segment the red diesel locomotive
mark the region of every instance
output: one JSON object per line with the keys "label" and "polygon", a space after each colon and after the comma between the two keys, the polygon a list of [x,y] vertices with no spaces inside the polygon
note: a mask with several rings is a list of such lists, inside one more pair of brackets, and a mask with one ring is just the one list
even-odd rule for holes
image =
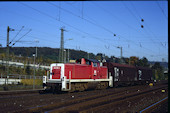
{"label": "red diesel locomotive", "polygon": [[[87,89],[103,89],[108,87],[112,87],[120,85],[130,85],[137,84],[148,83],[152,81],[152,70],[148,68],[132,66],[123,64],[111,63],[106,62],[104,63],[100,63],[99,61],[90,59],[85,59],[83,58],[78,60],[77,59],[76,63],[55,63],[51,64],[50,69],[46,76],[44,76],[43,81],[43,85],[44,89],[50,89],[54,91],[52,92],[61,91],[67,91],[71,92],[76,91],[83,91]],[[103,65],[105,66],[100,66]]]}
{"label": "red diesel locomotive", "polygon": [[100,65],[99,61],[95,60],[91,60],[82,58],[82,59],[76,61],[76,63],[65,63],[67,64],[59,63],[55,63],[51,64],[50,69],[50,73],[46,76],[44,76],[43,83],[44,88],[51,89],[55,92],[56,91],[71,91],[69,92],[78,91],[82,91],[88,89],[101,89],[114,86],[113,85],[113,83],[112,76],[109,76],[107,67],[105,66],[100,66]]}

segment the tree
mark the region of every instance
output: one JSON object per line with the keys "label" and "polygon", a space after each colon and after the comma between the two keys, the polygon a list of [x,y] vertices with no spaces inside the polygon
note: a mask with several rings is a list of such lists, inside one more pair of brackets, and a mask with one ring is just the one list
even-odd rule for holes
{"label": "tree", "polygon": [[131,56],[130,59],[130,65],[132,65],[136,66],[138,62],[139,58],[135,56]]}
{"label": "tree", "polygon": [[11,58],[13,62],[13,59],[15,59],[15,55],[13,51],[10,56],[10,60]]}
{"label": "tree", "polygon": [[146,57],[142,57],[144,58],[138,60],[137,65],[137,66],[148,67],[149,67],[148,59]]}
{"label": "tree", "polygon": [[125,64],[129,64],[129,58],[124,58],[123,56],[123,62],[124,60]]}
{"label": "tree", "polygon": [[115,63],[121,63],[121,60],[119,58],[115,58]]}
{"label": "tree", "polygon": [[0,56],[1,59],[4,59],[6,57],[5,53],[1,53]]}
{"label": "tree", "polygon": [[152,68],[154,71],[155,79],[159,80],[163,80],[164,79],[163,68],[160,64],[161,63],[157,62],[152,66]]}
{"label": "tree", "polygon": [[89,53],[89,59],[95,59],[95,55],[93,53]]}
{"label": "tree", "polygon": [[97,53],[96,58],[98,60],[102,61],[103,54],[101,53]]}

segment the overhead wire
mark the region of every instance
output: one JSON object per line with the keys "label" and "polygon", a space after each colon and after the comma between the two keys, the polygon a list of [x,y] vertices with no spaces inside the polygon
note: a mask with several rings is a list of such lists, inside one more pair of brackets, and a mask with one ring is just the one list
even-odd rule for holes
{"label": "overhead wire", "polygon": [[158,0],[156,2],[156,3],[160,9],[165,18],[168,20],[168,18],[165,13],[164,11],[158,2]]}
{"label": "overhead wire", "polygon": [[[112,15],[114,15],[110,13],[103,8],[93,3],[95,5],[106,12]],[[140,46],[133,41],[128,39],[127,40],[127,41],[131,41],[133,43],[137,46]],[[144,48],[144,49],[154,52],[154,51],[147,48]],[[137,17],[130,11],[135,18],[137,19]],[[121,36],[122,37],[118,36],[120,38],[122,38],[127,39],[125,37]],[[134,29],[134,28],[130,26],[127,24],[126,25],[128,26]],[[138,23],[140,24],[139,20]],[[127,7],[126,4],[125,7]],[[128,10],[130,10],[129,7]],[[115,15],[115,17],[116,17],[116,16]],[[120,19],[119,18],[119,20],[120,20]],[[124,21],[124,23],[125,23],[125,22]],[[136,29],[135,28],[135,30],[136,30]]]}
{"label": "overhead wire", "polygon": [[[88,22],[94,25],[95,25],[113,34],[116,34],[102,26],[92,22],[84,18],[83,19],[86,20]],[[61,8],[63,10],[77,17],[82,18],[79,16],[73,13],[71,11],[66,10],[67,9]],[[59,7],[52,3],[51,2],[46,2],[56,7]],[[120,38],[120,35],[119,35],[119,38]],[[124,38],[124,37],[121,37],[121,38]],[[86,34],[88,34],[87,32]],[[150,51],[152,51],[151,49]],[[97,38],[100,39],[100,38]],[[138,46],[138,44],[137,45]],[[126,39],[126,38],[125,38]],[[145,48],[146,49],[146,48]]]}
{"label": "overhead wire", "polygon": [[82,2],[82,17],[83,19],[83,14],[84,4],[82,0]]}
{"label": "overhead wire", "polygon": [[[31,6],[26,5],[24,3],[21,4],[24,4],[24,6],[25,6],[34,10],[40,13],[49,17],[58,21],[58,20],[51,16],[43,12],[31,7]],[[79,29],[61,20],[60,21],[60,22],[70,27],[75,29],[76,30],[88,35],[92,35]],[[93,38],[97,39],[101,39],[100,38],[94,37],[93,35]],[[18,2],[20,3],[22,2]]]}
{"label": "overhead wire", "polygon": [[54,17],[47,14],[32,7],[28,5],[26,5],[26,4],[19,1],[18,2],[23,5],[36,11],[40,13],[49,17],[53,19],[56,19]]}
{"label": "overhead wire", "polygon": [[19,31],[9,43],[10,44],[11,44],[13,40],[14,40],[24,27],[23,25],[22,27]]}
{"label": "overhead wire", "polygon": [[122,0],[122,4],[125,6],[126,10],[127,8],[128,10],[134,18],[135,18],[139,25],[141,25],[141,24],[138,19],[135,15],[134,13],[133,15],[133,13]]}
{"label": "overhead wire", "polygon": [[[136,10],[136,13],[139,17],[141,20],[142,18],[140,15],[140,14],[135,7],[133,3],[134,2],[130,2],[134,10],[135,12]],[[146,27],[147,28],[148,28],[148,29],[154,38],[155,40],[156,36],[149,27],[145,21],[144,24]],[[146,28],[145,30],[144,28],[145,32],[147,32],[148,35],[150,33],[146,31]],[[152,42],[154,42],[154,43],[156,42],[152,39],[151,38]],[[129,10],[130,10],[130,9],[129,8]],[[157,37],[157,39],[158,39],[158,38]],[[162,45],[161,44],[161,46],[162,46]]]}
{"label": "overhead wire", "polygon": [[[26,17],[35,21],[37,21],[44,24],[50,25],[54,25],[55,24],[51,24],[44,22],[43,22],[40,20],[39,20],[32,18],[29,17],[15,12],[12,12],[12,14],[16,14],[20,16]],[[48,36],[52,34],[50,34],[43,31],[44,32],[42,32],[38,30],[33,29],[35,30],[33,31],[44,33],[48,35]],[[56,43],[52,41],[50,41],[53,43]],[[7,11],[10,13],[8,10]],[[50,40],[45,40],[48,41]],[[53,36],[55,36],[54,34]],[[29,36],[28,35],[28,37],[29,37]],[[36,38],[37,38],[37,37],[36,36]],[[41,39],[42,39],[42,38],[41,37]],[[5,39],[4,38],[4,40],[5,40]],[[44,40],[44,39],[43,38],[43,40]]]}
{"label": "overhead wire", "polygon": [[100,9],[101,9],[105,12],[109,14],[115,18],[119,21],[121,22],[128,27],[136,31],[138,31],[138,30],[131,26],[120,18],[115,15],[112,13],[108,11],[102,7],[98,5],[93,2],[90,2],[93,4]]}
{"label": "overhead wire", "polygon": [[[90,35],[87,33],[86,33],[86,34]],[[20,41],[15,41],[18,42]],[[31,19],[33,19],[32,17]],[[31,7],[30,6],[30,8],[31,8]],[[34,10],[35,10],[35,9],[34,8]],[[39,11],[39,13],[40,13],[40,12]],[[46,14],[46,16],[47,16],[47,15]],[[53,19],[54,19],[54,18],[53,17]],[[34,18],[34,20],[35,20],[35,19]],[[54,43],[55,43],[55,42],[54,41]]]}
{"label": "overhead wire", "polygon": [[15,45],[18,41],[28,34],[30,31],[31,33],[31,28],[28,32],[21,37],[16,41],[13,43],[11,47]]}
{"label": "overhead wire", "polygon": [[[131,15],[135,17],[135,18],[138,22],[140,25],[140,23],[137,18],[133,13],[131,10],[132,9],[130,9],[126,6],[127,5],[123,3],[125,2],[122,2],[124,5],[128,10],[131,14]],[[132,2],[131,4],[136,12],[137,12],[137,11],[134,5],[133,4]],[[155,41],[150,37],[149,37],[152,42],[156,45]],[[144,30],[149,36],[149,32],[145,29]],[[150,29],[150,33],[152,33],[152,35],[156,37],[151,30]],[[137,15],[138,15],[140,19],[142,19],[140,15],[139,14],[138,12]],[[145,27],[146,25],[149,29],[149,25],[148,27],[145,21]],[[160,46],[155,46],[158,47]],[[162,46],[162,45],[161,44],[161,46]]]}
{"label": "overhead wire", "polygon": [[[87,17],[92,21],[94,21],[92,22],[98,24],[96,21],[87,15],[86,15],[84,11],[83,14],[83,15]],[[73,7],[75,9],[80,11],[78,12],[82,13],[80,10],[80,9],[74,7],[76,6],[74,6],[68,2],[64,2],[66,3]],[[81,10],[84,10],[84,3],[83,5],[83,9]]]}
{"label": "overhead wire", "polygon": [[[95,23],[85,18],[81,18],[81,17],[75,14],[70,11],[60,7],[61,10],[62,8],[62,10],[71,14],[74,16],[75,16],[84,20],[90,23],[103,29],[112,34],[116,34],[114,33],[108,29],[104,27],[101,25]],[[48,4],[49,2],[49,4],[54,6],[58,8],[58,6],[52,3],[47,1]]]}
{"label": "overhead wire", "polygon": [[[47,16],[56,20],[56,19],[49,15],[38,10],[27,5],[24,5],[38,12]],[[62,21],[60,21],[60,22],[73,28],[84,33],[89,35],[89,33],[87,33],[76,28],[75,27],[68,24]],[[22,2],[22,4],[23,4],[23,3]]]}
{"label": "overhead wire", "polygon": [[[33,20],[37,22],[38,22],[52,26],[54,26],[54,24],[47,23],[43,21],[37,19],[27,16],[17,13],[19,12],[10,11],[9,9],[5,9],[5,11],[9,13],[16,14],[25,18]],[[42,33],[46,33],[47,35],[47,33],[43,31]],[[50,35],[49,32],[48,34]],[[3,10],[2,8],[1,10]],[[38,32],[40,32],[39,30]],[[58,27],[58,29],[59,29],[59,28]],[[34,30],[35,30],[35,29],[34,28]],[[15,29],[15,31],[16,31],[16,30]]]}
{"label": "overhead wire", "polygon": [[59,19],[58,20],[60,21],[61,9],[60,10],[61,4],[59,1]]}
{"label": "overhead wire", "polygon": [[[137,44],[137,46],[138,46],[138,45]],[[116,47],[116,46],[115,45],[115,47]],[[146,48],[145,47],[145,49],[146,49]],[[150,51],[150,50],[149,49],[149,51]]]}

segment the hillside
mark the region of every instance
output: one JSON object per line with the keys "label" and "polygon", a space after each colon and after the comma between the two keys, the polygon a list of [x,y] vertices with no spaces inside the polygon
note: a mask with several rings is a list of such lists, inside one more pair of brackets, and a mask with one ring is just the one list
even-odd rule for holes
{"label": "hillside", "polygon": [[[37,50],[38,56],[37,61],[41,63],[47,63],[58,62],[59,52],[59,48],[40,47],[38,47]],[[10,54],[11,58],[17,60],[15,59],[27,60],[30,62],[34,61],[33,60],[33,56],[32,55],[36,52],[36,48],[34,47],[13,47],[11,48],[10,49]],[[69,49],[69,58],[74,60],[77,59],[84,58],[88,58],[88,53],[84,51],[78,50]],[[92,59],[96,59],[101,60],[103,57],[102,53],[99,53],[96,55],[92,53],[89,53],[89,58]],[[105,59],[108,61],[119,63],[120,63],[120,59],[113,56],[110,57],[110,58],[107,56],[105,56]],[[1,60],[3,56],[5,59],[6,48],[0,48],[0,54],[1,54],[0,58]],[[162,67],[168,68],[168,63],[166,62],[159,62]],[[151,65],[153,65],[156,63],[154,62],[149,61],[147,62]],[[66,49],[66,59],[68,55],[68,49]],[[122,58],[124,59],[124,61],[129,59],[127,58]],[[127,63],[128,65],[128,61],[124,63]],[[5,55],[2,55],[3,54]]]}
{"label": "hillside", "polygon": [[[47,59],[49,59],[56,62],[57,60],[58,62],[59,52],[59,48],[55,48],[43,47],[39,47],[38,46],[37,51],[38,58]],[[10,48],[10,55],[13,55],[21,57],[22,55],[22,57],[26,57],[31,58],[34,53],[36,52],[36,48],[34,47],[12,47],[14,48]],[[86,58],[88,57],[88,53],[83,51],[73,50],[74,49],[69,49],[69,53],[70,59],[78,59],[83,57]],[[6,53],[6,48],[0,48],[0,53]],[[91,58],[95,58],[95,55],[93,53],[89,53],[89,57]],[[66,51],[66,56],[68,56],[68,51],[66,48],[67,53]]]}

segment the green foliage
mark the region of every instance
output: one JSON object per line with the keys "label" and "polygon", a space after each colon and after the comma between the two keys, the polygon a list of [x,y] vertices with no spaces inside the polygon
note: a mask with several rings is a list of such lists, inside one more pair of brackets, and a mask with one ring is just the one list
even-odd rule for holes
{"label": "green foliage", "polygon": [[130,64],[136,66],[138,62],[139,58],[135,56],[131,56],[130,59]]}
{"label": "green foliage", "polygon": [[161,63],[156,62],[152,67],[152,68],[154,71],[155,79],[158,80],[164,80],[165,79],[163,71],[163,67],[159,64]]}
{"label": "green foliage", "polygon": [[152,69],[158,69],[163,70],[162,65],[161,67],[160,63],[156,62],[152,67]]}
{"label": "green foliage", "polygon": [[[9,66],[9,74],[13,74],[26,75],[33,75],[34,69],[31,69],[30,66],[25,66],[24,68],[12,66]],[[45,75],[46,70],[45,69],[41,70],[43,69],[37,69],[35,70],[36,76],[41,76]],[[0,74],[5,75],[6,75],[5,68],[5,66],[1,65],[0,66]]]}
{"label": "green foliage", "polygon": [[89,53],[89,59],[95,59],[95,55],[93,53]]}
{"label": "green foliage", "polygon": [[102,60],[102,57],[101,56],[97,56],[94,58],[100,61]]}
{"label": "green foliage", "polygon": [[138,60],[137,65],[137,66],[148,67],[149,67],[148,59],[146,57],[142,57],[144,58]]}
{"label": "green foliage", "polygon": [[0,65],[0,74],[4,75],[5,73],[5,66]]}

